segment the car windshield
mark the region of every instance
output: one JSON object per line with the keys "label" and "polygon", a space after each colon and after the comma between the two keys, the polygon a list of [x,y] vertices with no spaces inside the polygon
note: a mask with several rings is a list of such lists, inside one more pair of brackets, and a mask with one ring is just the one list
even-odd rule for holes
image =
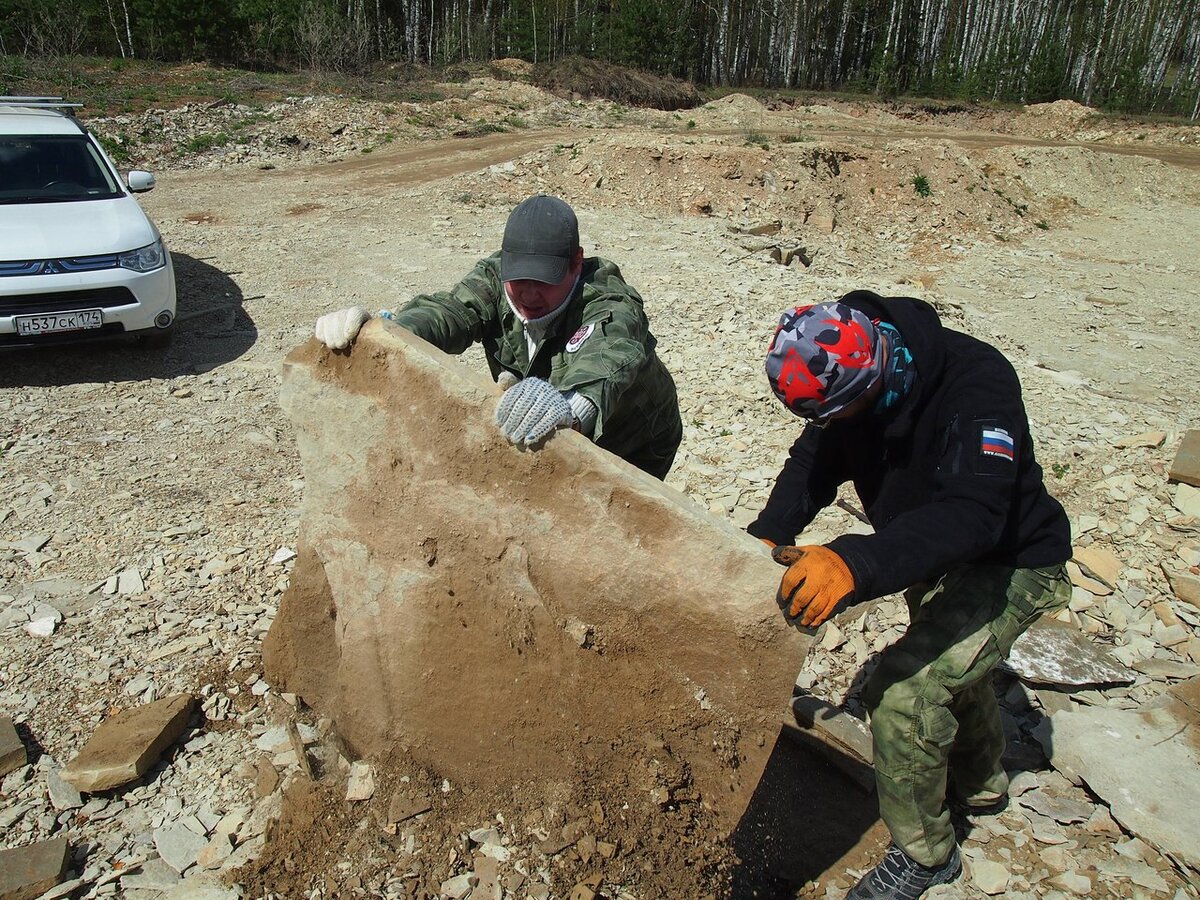
{"label": "car windshield", "polygon": [[108,199],[122,196],[123,191],[93,145],[83,136],[24,136],[0,135],[0,204],[70,202],[85,200]]}

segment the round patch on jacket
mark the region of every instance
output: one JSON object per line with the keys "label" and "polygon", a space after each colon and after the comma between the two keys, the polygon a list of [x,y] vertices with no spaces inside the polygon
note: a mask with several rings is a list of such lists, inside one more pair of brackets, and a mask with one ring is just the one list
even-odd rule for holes
{"label": "round patch on jacket", "polygon": [[595,327],[595,323],[590,323],[580,327],[571,337],[568,341],[565,348],[567,353],[573,353],[577,351],[594,331]]}

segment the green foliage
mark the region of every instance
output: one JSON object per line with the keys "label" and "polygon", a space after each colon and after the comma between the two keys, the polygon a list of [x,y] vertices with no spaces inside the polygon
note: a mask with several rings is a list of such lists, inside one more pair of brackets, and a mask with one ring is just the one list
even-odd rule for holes
{"label": "green foliage", "polygon": [[[816,3],[665,3],[660,0],[499,0],[475,3],[396,0],[11,0],[0,0],[0,89],[21,94],[30,88],[26,60],[54,60],[58,69],[50,82],[57,93],[93,90],[81,54],[99,55],[108,82],[130,80],[148,60],[244,66],[263,81],[282,71],[311,73],[315,87],[333,87],[334,75],[370,76],[372,85],[393,97],[427,65],[454,66],[441,79],[461,82],[480,72],[481,64],[502,56],[525,59],[537,65],[532,81],[543,85],[541,69],[574,58],[748,92],[794,86],[800,90],[852,90],[888,99],[916,90],[927,96],[990,102],[1039,102],[1068,97],[1119,112],[1153,111],[1194,116],[1200,90],[1200,18],[1195,15],[1196,0],[1158,0],[1149,6],[1129,0],[1069,0],[1026,8],[1014,0],[995,8],[949,0],[930,0],[922,5],[843,0]],[[684,99],[658,108],[683,110],[701,101],[689,83]],[[126,85],[114,89],[135,111],[140,107]],[[612,94],[611,99],[642,106],[641,99]],[[164,88],[163,102],[188,95]],[[191,97],[220,90],[215,82]],[[605,95],[580,88],[583,97]]]}
{"label": "green foliage", "polygon": [[757,146],[764,150],[770,150],[770,144],[767,136],[757,132],[747,132],[744,139],[746,146]]}
{"label": "green foliage", "polygon": [[1052,474],[1055,479],[1062,479],[1070,472],[1070,464],[1056,462],[1052,464]]}
{"label": "green foliage", "polygon": [[112,136],[102,133],[97,133],[96,136],[104,150],[114,163],[120,166],[128,164],[130,160],[130,154],[128,148],[129,139],[128,135],[121,133]]}
{"label": "green foliage", "polygon": [[198,134],[183,142],[182,148],[186,153],[199,154],[224,146],[231,142],[232,138],[227,132]]}
{"label": "green foliage", "polygon": [[927,177],[923,174],[918,174],[913,176],[911,180],[915,193],[920,197],[925,198],[932,195],[932,190]]}

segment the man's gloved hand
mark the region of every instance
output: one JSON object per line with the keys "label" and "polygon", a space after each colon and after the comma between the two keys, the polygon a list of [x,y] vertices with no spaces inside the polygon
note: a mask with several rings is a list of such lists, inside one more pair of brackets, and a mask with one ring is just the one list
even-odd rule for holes
{"label": "man's gloved hand", "polygon": [[773,560],[789,568],[782,578],[776,600],[790,621],[799,618],[799,624],[808,627],[816,627],[828,619],[840,604],[853,596],[855,589],[853,576],[843,560],[837,553],[824,546],[779,546],[772,550]]}
{"label": "man's gloved hand", "polygon": [[316,338],[331,349],[344,349],[352,342],[365,322],[371,318],[371,313],[362,306],[353,306],[320,316],[315,325],[314,331]]}
{"label": "man's gloved hand", "polygon": [[509,442],[526,446],[534,445],[560,427],[570,427],[575,418],[566,397],[549,383],[541,379],[531,377],[522,380],[504,392],[496,412],[496,422]]}

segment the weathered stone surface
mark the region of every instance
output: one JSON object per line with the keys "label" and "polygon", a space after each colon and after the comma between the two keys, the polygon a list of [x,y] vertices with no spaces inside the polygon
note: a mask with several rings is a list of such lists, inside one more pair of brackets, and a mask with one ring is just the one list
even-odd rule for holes
{"label": "weathered stone surface", "polygon": [[[519,451],[504,440],[492,422],[497,394],[490,383],[411,334],[373,320],[348,353],[330,353],[313,340],[287,357],[281,401],[295,425],[305,476],[299,552],[288,589],[265,646],[266,675],[277,690],[294,692],[332,719],[355,755],[383,758],[397,746],[454,781],[482,784],[577,784],[595,774],[620,778],[651,738],[689,766],[695,787],[726,827],[736,823],[771,752],[798,668],[812,639],[786,627],[773,600],[780,573],[760,543],[572,431],[558,432],[537,452]],[[571,621],[589,625],[592,638],[582,646],[571,633]]]}
{"label": "weathered stone surface", "polygon": [[1180,483],[1176,485],[1172,503],[1179,511],[1185,515],[1200,519],[1200,489],[1185,483]]}
{"label": "weathered stone surface", "polygon": [[1134,448],[1156,448],[1161,446],[1166,437],[1165,432],[1156,431],[1154,432],[1146,432],[1118,439],[1113,442],[1113,446],[1123,449]]}
{"label": "weathered stone surface", "polygon": [[0,777],[26,764],[28,760],[26,749],[15,729],[12,720],[9,716],[0,716]]}
{"label": "weathered stone surface", "polygon": [[1200,721],[1194,709],[1174,700],[1164,707],[1128,711],[1091,706],[1071,713],[1059,713],[1039,724],[1035,732],[1055,768],[1074,780],[1082,780],[1109,805],[1113,816],[1128,830],[1194,866],[1200,865],[1200,784],[1193,776],[1200,764],[1200,749],[1194,737]]}
{"label": "weathered stone surface", "polygon": [[64,836],[54,839],[16,848],[0,850],[0,900],[24,900],[37,897],[61,882],[68,862],[68,842]]}
{"label": "weathered stone surface", "polygon": [[197,834],[180,823],[171,823],[155,830],[153,834],[154,845],[163,861],[174,871],[182,873],[195,864],[198,858],[208,841],[204,835]]}
{"label": "weathered stone surface", "polygon": [[1041,617],[1016,641],[1008,658],[1002,666],[1026,681],[1035,684],[1074,686],[1109,684],[1127,684],[1134,680],[1136,674],[1123,665],[1102,647],[1092,642],[1075,627],[1048,617]]}
{"label": "weathered stone surface", "polygon": [[1188,574],[1171,571],[1166,572],[1172,592],[1179,600],[1200,608],[1200,578]]}
{"label": "weathered stone surface", "polygon": [[1172,462],[1168,475],[1169,480],[1186,483],[1195,486],[1200,486],[1200,430],[1188,430],[1184,435],[1179,448]]}
{"label": "weathered stone surface", "polygon": [[193,695],[181,694],[120,712],[102,723],[78,755],[61,770],[61,777],[81,791],[90,792],[112,789],[128,783],[144,775],[165,749],[176,741],[186,726],[195,701]]}
{"label": "weathered stone surface", "polygon": [[1111,590],[1115,588],[1122,568],[1120,560],[1109,550],[1096,545],[1083,548],[1073,548],[1073,561],[1088,575],[1098,580]]}

